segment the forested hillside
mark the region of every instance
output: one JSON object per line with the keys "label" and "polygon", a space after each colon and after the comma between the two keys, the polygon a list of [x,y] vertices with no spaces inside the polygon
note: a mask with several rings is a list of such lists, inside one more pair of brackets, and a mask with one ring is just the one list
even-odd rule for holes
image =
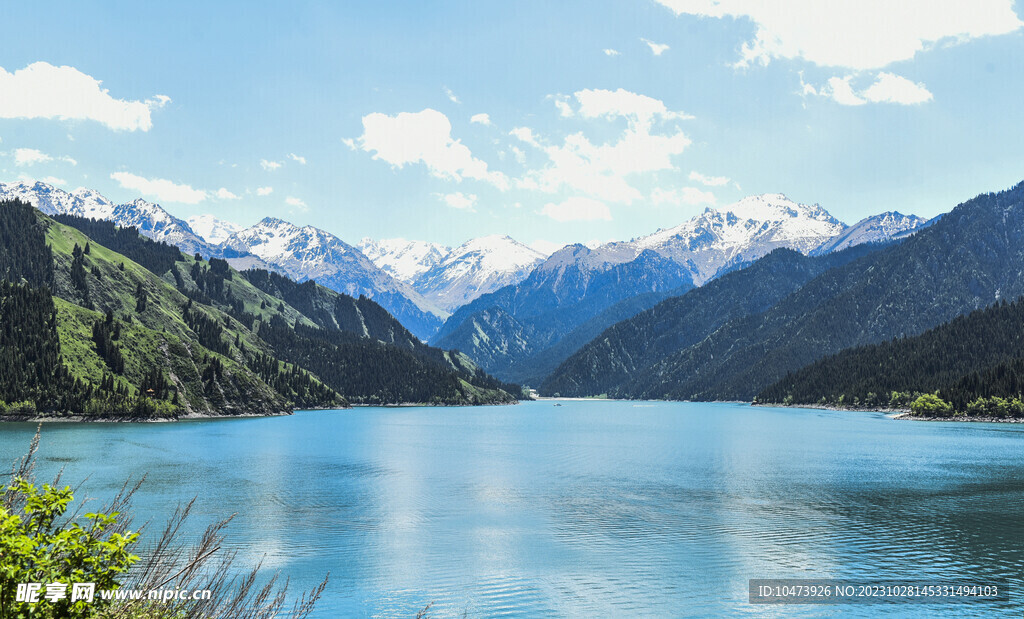
{"label": "forested hillside", "polygon": [[917,336],[900,338],[873,345],[852,348],[818,361],[790,374],[757,395],[758,402],[803,404],[812,403],[863,406],[908,406],[914,394],[937,392],[957,410],[966,410],[969,403],[980,397],[1020,397],[1024,388],[1024,302],[1019,299],[1009,304],[1005,301],[960,317]]}
{"label": "forested hillside", "polygon": [[[400,350],[422,345],[376,303],[331,292],[311,282],[301,286],[275,275],[279,295],[264,291],[236,271],[222,260],[185,256],[172,247],[143,238],[131,229],[118,229],[111,223],[61,215],[62,224],[17,201],[0,204],[0,274],[5,283],[0,292],[4,320],[0,348],[16,356],[0,378],[0,407],[8,416],[57,415],[136,417],[225,414],[270,414],[298,407],[337,407],[347,405],[346,399],[381,403],[418,402],[453,404],[512,401],[512,397],[474,367],[452,362],[450,353],[429,350],[418,356]],[[380,372],[335,372],[323,380],[290,351],[319,331],[345,334],[352,328],[351,338],[330,342],[331,355],[349,360],[349,367],[377,367]],[[312,317],[283,299],[282,288]],[[266,341],[272,331],[279,350]]]}

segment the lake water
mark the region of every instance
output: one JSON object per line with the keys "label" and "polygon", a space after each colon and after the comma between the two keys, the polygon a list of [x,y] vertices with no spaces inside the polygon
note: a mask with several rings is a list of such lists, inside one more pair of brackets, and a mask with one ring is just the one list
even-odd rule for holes
{"label": "lake water", "polygon": [[[329,570],[330,584],[316,616],[410,617],[433,600],[432,616],[877,616],[1021,616],[1024,570],[1024,426],[893,421],[881,414],[762,408],[736,404],[541,401],[506,407],[362,409],[297,413],[291,417],[213,420],[164,424],[47,424],[42,434],[40,480],[63,466],[69,484],[88,477],[81,494],[108,499],[128,474],[150,474],[134,505],[139,518],[163,521],[178,503],[198,495],[197,527],[238,511],[228,537],[245,562],[259,560],[292,579],[293,591],[311,587]],[[1011,602],[964,605],[753,606],[747,603],[748,578],[943,579],[966,577],[977,580],[1009,579],[1013,588]],[[35,428],[29,424],[0,424],[0,454],[6,462],[23,453]]]}

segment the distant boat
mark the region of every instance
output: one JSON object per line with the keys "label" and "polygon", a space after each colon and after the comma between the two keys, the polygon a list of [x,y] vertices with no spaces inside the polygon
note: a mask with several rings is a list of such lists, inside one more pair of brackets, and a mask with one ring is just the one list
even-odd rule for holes
{"label": "distant boat", "polygon": [[559,403],[555,403],[554,406],[563,406]]}

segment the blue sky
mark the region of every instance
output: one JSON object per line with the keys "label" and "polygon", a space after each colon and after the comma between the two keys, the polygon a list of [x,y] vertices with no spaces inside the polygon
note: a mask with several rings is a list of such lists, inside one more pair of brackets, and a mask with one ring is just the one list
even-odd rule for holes
{"label": "blue sky", "polygon": [[456,244],[476,236],[503,232],[527,243],[626,239],[680,223],[709,206],[724,206],[746,195],[779,191],[800,202],[819,203],[845,222],[888,209],[933,216],[978,193],[1005,188],[1023,179],[1024,26],[1012,1],[786,2],[785,12],[740,0],[551,1],[547,2],[69,3],[7,3],[0,11],[5,36],[0,57],[0,180],[48,179],[67,189],[89,186],[118,201],[144,196],[181,217],[206,213],[247,225],[269,215],[324,228],[345,239],[404,237]]}

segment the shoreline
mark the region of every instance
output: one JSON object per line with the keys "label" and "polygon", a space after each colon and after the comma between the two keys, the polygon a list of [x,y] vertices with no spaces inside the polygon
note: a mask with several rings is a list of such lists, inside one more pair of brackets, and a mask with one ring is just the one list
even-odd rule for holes
{"label": "shoreline", "polygon": [[875,407],[851,407],[831,405],[813,404],[793,404],[789,405],[769,403],[752,403],[752,406],[764,406],[786,408],[799,408],[819,410],[826,410],[840,412],[844,411],[855,412],[871,412],[894,413],[898,415],[909,414],[909,409],[905,408]]}
{"label": "shoreline", "polygon": [[293,411],[280,411],[272,413],[205,414],[191,413],[174,417],[134,417],[84,416],[80,415],[58,416],[49,415],[16,417],[12,416],[0,417],[0,423],[131,423],[171,423],[181,421],[209,420],[237,418],[281,417],[293,415]]}
{"label": "shoreline", "polygon": [[953,417],[917,416],[906,413],[902,413],[891,418],[898,420],[924,421],[941,422],[971,422],[994,423],[1024,423],[1024,418],[1018,417],[971,417],[967,416]]}
{"label": "shoreline", "polygon": [[435,404],[419,403],[373,404],[350,403],[346,406],[326,407],[305,407],[292,410],[265,413],[210,414],[190,413],[174,417],[122,417],[73,415],[69,416],[38,415],[34,416],[0,416],[0,424],[9,423],[39,423],[43,424],[58,423],[170,423],[185,421],[217,420],[239,418],[259,418],[282,417],[294,415],[296,411],[317,411],[350,410],[357,407],[401,408],[408,407],[464,407],[487,406],[508,406],[520,404],[519,400],[511,402],[501,402],[486,404]]}
{"label": "shoreline", "polygon": [[840,407],[833,405],[810,404],[792,405],[761,403],[756,403],[751,406],[764,406],[790,408],[800,408],[818,410],[826,410],[840,412],[876,412],[885,413],[890,419],[897,420],[940,422],[968,422],[991,423],[1024,423],[1024,417],[974,417],[966,416],[950,417],[920,416],[914,415],[906,408],[870,407]]}

